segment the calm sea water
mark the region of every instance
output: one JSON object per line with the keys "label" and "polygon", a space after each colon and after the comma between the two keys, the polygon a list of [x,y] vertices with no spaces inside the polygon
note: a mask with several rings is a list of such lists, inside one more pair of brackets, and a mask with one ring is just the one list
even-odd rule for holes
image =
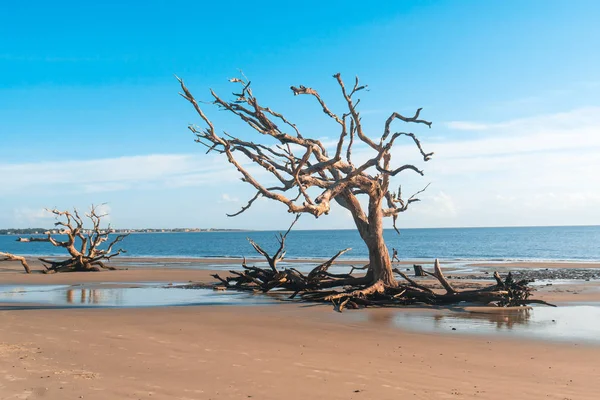
{"label": "calm sea water", "polygon": [[[387,246],[397,248],[401,259],[426,259],[439,258],[447,260],[491,260],[502,261],[519,260],[600,261],[600,226],[579,226],[575,227],[461,228],[429,229],[404,229],[399,236],[393,230],[385,231]],[[219,232],[132,234],[123,241],[122,247],[128,251],[127,255],[135,257],[236,257],[257,255],[245,238],[250,237],[266,249],[277,248],[276,232],[258,231],[254,232]],[[313,258],[330,257],[340,250],[349,247],[353,249],[343,257],[354,259],[368,259],[368,251],[355,230],[319,230],[315,231],[292,231],[287,240],[288,258]],[[63,253],[47,243],[16,243],[16,237],[0,235],[0,251],[31,255],[58,255]]]}

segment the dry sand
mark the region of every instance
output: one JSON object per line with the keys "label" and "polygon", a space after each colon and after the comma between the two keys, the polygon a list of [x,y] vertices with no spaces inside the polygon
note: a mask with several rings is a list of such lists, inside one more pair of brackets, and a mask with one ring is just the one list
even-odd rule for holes
{"label": "dry sand", "polygon": [[[589,345],[468,336],[410,333],[390,327],[390,310],[364,310],[334,313],[329,306],[309,306],[302,304],[282,304],[268,307],[207,306],[134,309],[48,309],[24,310],[17,306],[0,308],[0,399],[290,399],[434,399],[457,398],[506,399],[597,399],[600,392],[600,348]],[[138,268],[122,271],[49,275],[20,273],[16,265],[15,270],[0,273],[0,283],[45,284],[96,282],[174,281],[179,282],[211,280],[208,271],[177,269],[152,269]],[[580,285],[559,285],[540,288],[539,297],[553,301],[600,301],[600,287],[594,282]],[[356,315],[364,316],[365,321],[357,322]]]}

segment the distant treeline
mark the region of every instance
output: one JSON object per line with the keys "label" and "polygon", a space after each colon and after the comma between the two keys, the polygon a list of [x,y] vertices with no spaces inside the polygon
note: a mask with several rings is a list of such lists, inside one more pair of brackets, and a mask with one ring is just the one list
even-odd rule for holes
{"label": "distant treeline", "polygon": [[49,229],[43,228],[26,228],[24,229],[0,229],[0,235],[23,235],[42,234],[45,232],[49,231]]}
{"label": "distant treeline", "polygon": [[[246,231],[248,230],[236,229],[225,229],[203,228],[183,228],[161,229],[147,229],[111,229],[110,233],[158,233],[181,232],[237,232]],[[51,233],[56,235],[60,231],[56,229],[34,228],[26,228],[24,229],[0,229],[0,235],[30,235]],[[88,230],[84,230],[84,234],[88,232]]]}

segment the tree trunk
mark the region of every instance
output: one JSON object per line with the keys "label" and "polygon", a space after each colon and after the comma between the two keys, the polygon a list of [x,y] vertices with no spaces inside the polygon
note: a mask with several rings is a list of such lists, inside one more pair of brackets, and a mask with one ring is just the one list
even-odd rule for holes
{"label": "tree trunk", "polygon": [[391,261],[389,253],[383,237],[383,214],[381,205],[383,198],[383,193],[376,193],[369,196],[368,219],[369,223],[368,230],[365,235],[361,235],[369,250],[369,259],[370,267],[373,273],[373,283],[381,280],[385,286],[396,286],[396,281],[393,274]]}
{"label": "tree trunk", "polygon": [[383,237],[383,218],[382,203],[384,196],[384,192],[379,186],[369,193],[369,197],[368,216],[363,212],[361,204],[351,192],[347,191],[341,195],[336,197],[336,201],[343,207],[350,211],[361,237],[369,250],[369,271],[367,275],[373,278],[371,283],[382,281],[385,286],[396,286],[396,280],[395,280],[389,253]]}
{"label": "tree trunk", "polygon": [[414,275],[417,277],[425,276],[426,275],[423,269],[422,265],[415,265],[417,264],[413,265],[414,271]]}

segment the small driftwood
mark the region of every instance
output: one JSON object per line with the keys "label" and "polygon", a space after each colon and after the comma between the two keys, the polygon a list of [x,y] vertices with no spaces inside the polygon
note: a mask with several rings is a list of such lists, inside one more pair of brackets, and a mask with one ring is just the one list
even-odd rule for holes
{"label": "small driftwood", "polygon": [[26,273],[31,273],[31,270],[25,258],[25,257],[14,255],[9,253],[1,252],[0,253],[0,262],[11,261],[16,261],[21,263]]}

